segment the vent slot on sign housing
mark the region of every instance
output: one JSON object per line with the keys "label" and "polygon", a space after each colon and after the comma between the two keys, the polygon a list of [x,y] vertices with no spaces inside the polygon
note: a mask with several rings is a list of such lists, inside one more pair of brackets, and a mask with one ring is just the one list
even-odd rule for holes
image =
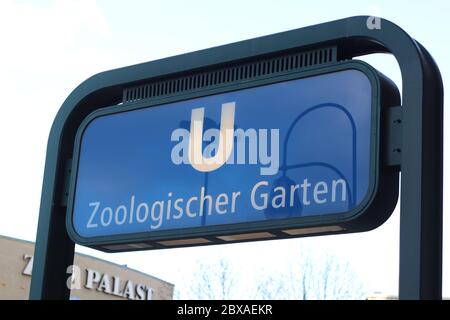
{"label": "vent slot on sign housing", "polygon": [[258,79],[308,68],[313,66],[334,63],[337,59],[337,51],[336,47],[326,47],[326,48],[281,55],[281,56],[263,59],[252,62],[243,63],[204,72],[198,72],[190,75],[164,80],[160,80],[141,85],[131,87],[124,89],[123,96],[123,103],[125,104],[150,99],[159,98],[176,94],[183,94],[206,88],[213,88],[216,86]]}

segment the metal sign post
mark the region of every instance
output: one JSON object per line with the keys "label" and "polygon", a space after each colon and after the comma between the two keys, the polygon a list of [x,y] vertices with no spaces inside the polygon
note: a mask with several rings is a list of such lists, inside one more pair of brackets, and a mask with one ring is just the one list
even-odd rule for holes
{"label": "metal sign post", "polygon": [[[390,53],[397,59],[402,73],[403,87],[401,106],[392,110],[389,117],[384,118],[382,125],[387,135],[382,152],[382,157],[390,165],[382,170],[387,173],[401,170],[400,276],[399,299],[441,299],[442,275],[442,176],[443,88],[438,68],[426,50],[400,28],[387,20],[380,19],[376,26],[370,26],[368,22],[373,17],[354,17],[250,40],[106,72],[94,76],[83,83],[67,98],[57,115],[49,137],[36,245],[33,275],[30,294],[30,299],[68,299],[70,293],[66,285],[67,267],[73,263],[74,244],[69,238],[65,223],[67,212],[72,163],[76,134],[84,119],[95,110],[120,103],[125,100],[142,96],[142,86],[155,80],[168,79],[181,74],[190,74],[199,70],[208,71],[223,66],[296,52],[320,52],[321,48],[334,48],[337,63],[367,54],[383,52]],[[309,56],[308,61],[320,60],[322,56],[318,53]],[[383,185],[396,193],[394,185]],[[400,102],[392,97],[391,104]]]}

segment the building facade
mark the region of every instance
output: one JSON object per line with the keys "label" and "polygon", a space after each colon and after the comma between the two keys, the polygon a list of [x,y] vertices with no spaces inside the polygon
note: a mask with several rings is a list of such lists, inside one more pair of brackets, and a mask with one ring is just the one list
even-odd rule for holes
{"label": "building facade", "polygon": [[[67,271],[67,284],[71,289],[71,299],[78,300],[169,300],[173,298],[174,285],[157,278],[130,268],[76,252],[73,266],[69,267]],[[0,300],[10,299],[17,300],[24,300],[28,299],[32,273],[34,246],[32,242],[0,236]]]}

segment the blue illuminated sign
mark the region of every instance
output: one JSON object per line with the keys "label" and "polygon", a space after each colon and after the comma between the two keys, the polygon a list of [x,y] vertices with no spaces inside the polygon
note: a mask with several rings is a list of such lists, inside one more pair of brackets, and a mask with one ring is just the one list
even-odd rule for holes
{"label": "blue illuminated sign", "polygon": [[215,230],[225,232],[228,226],[244,226],[249,223],[274,224],[281,223],[286,229],[293,220],[297,226],[303,221],[341,220],[350,213],[357,214],[373,196],[375,159],[373,153],[377,137],[378,108],[374,102],[378,90],[366,73],[356,67],[303,78],[274,79],[269,83],[257,83],[235,90],[228,88],[219,93],[169,102],[139,105],[132,109],[121,110],[120,105],[92,114],[79,131],[76,167],[69,208],[71,215],[68,228],[81,239],[98,239],[117,236],[122,240],[133,234],[148,239],[154,237],[163,239],[166,231],[175,236],[187,232],[194,235],[196,230]]}

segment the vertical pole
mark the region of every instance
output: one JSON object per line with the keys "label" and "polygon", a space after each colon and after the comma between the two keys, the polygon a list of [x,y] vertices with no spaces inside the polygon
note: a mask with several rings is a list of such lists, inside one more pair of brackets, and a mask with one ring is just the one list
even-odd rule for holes
{"label": "vertical pole", "polygon": [[75,244],[71,240],[68,235],[65,222],[66,214],[66,206],[62,200],[65,199],[65,191],[64,184],[67,177],[67,170],[64,170],[64,163],[60,159],[60,155],[65,151],[60,148],[61,134],[53,126],[48,143],[40,208],[39,218],[35,248],[31,285],[29,298],[33,300],[62,299],[68,300],[70,297],[70,290],[67,286],[67,279],[69,275],[66,272],[68,267],[73,264]]}
{"label": "vertical pole", "polygon": [[32,279],[30,293],[30,299],[36,300],[51,299],[61,299],[68,300],[70,297],[70,291],[66,284],[69,275],[66,272],[68,267],[73,264],[74,252],[75,245],[70,239],[67,234],[65,224],[65,210],[55,210],[47,216],[40,215],[34,257]]}
{"label": "vertical pole", "polygon": [[[401,192],[400,223],[400,270],[399,299],[442,299],[442,205],[443,189],[442,185],[443,173],[443,90],[439,72],[432,58],[423,47],[417,44],[423,55],[423,80],[422,101],[414,101],[410,106],[407,101],[403,101],[402,171]],[[413,87],[415,79],[404,79],[403,87],[409,86]]]}

